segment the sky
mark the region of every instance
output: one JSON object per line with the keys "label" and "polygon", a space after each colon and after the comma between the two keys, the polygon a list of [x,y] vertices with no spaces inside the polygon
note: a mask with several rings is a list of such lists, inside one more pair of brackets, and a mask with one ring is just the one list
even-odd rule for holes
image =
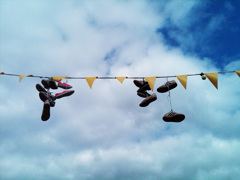
{"label": "sky", "polygon": [[[126,79],[122,84],[116,79],[109,80],[96,79],[91,89],[84,79],[62,80],[73,86],[74,95],[56,100],[56,106],[51,109],[51,118],[43,123],[41,119],[43,104],[34,85],[42,83],[40,78],[25,77],[19,84],[19,77],[0,75],[0,179],[85,179],[89,180],[100,179],[140,179],[203,180],[207,179],[236,180],[240,175],[240,111],[239,98],[240,80],[236,73],[219,74],[218,83],[218,90],[207,80],[203,81],[200,76],[188,77],[186,91],[176,78],[169,78],[168,80],[176,80],[179,86],[171,91],[171,99],[174,112],[185,114],[185,120],[180,123],[167,123],[162,120],[163,115],[171,110],[167,93],[158,93],[156,89],[167,81],[164,77],[157,79],[152,93],[156,93],[158,99],[145,108],[138,107],[143,99],[136,94],[137,88],[131,79]],[[240,55],[239,51],[240,29],[239,1],[175,0],[170,1],[144,0],[139,1],[131,0],[99,0],[95,1],[55,0],[21,0],[1,0],[0,5],[0,72],[19,74],[30,74],[50,77],[55,76],[89,77],[94,76],[129,76],[140,77],[178,75],[240,70]],[[62,92],[60,88],[53,93]]]}

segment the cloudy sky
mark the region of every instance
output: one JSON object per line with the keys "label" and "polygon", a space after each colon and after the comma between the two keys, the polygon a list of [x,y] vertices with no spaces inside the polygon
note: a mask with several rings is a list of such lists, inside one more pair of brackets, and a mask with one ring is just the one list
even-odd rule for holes
{"label": "cloudy sky", "polygon": [[[137,88],[130,79],[120,83],[116,80],[106,80],[96,79],[91,90],[85,80],[68,80],[75,92],[72,96],[57,100],[55,108],[51,108],[51,118],[44,123],[41,118],[43,104],[35,87],[42,79],[25,77],[20,84],[17,77],[0,75],[0,179],[172,179],[198,179],[221,179],[234,180],[240,176],[240,111],[239,98],[240,79],[235,73],[219,74],[219,91],[208,80],[203,81],[200,76],[189,77],[186,91],[175,77],[178,87],[170,92],[174,111],[185,114],[185,120],[180,123],[167,123],[162,120],[163,115],[171,110],[167,93],[160,94],[156,90],[159,86],[165,83],[167,79],[157,79],[153,90],[157,95],[157,100],[144,109],[138,106],[143,99],[136,95]],[[195,73],[240,70],[240,28],[239,1],[206,1],[188,0],[159,1],[111,0],[84,1],[64,0],[59,1],[21,0],[1,0],[0,5],[0,72],[20,74],[31,74],[51,77],[66,75],[75,77],[96,76],[153,76],[176,75]],[[61,92],[60,88],[53,92]]]}

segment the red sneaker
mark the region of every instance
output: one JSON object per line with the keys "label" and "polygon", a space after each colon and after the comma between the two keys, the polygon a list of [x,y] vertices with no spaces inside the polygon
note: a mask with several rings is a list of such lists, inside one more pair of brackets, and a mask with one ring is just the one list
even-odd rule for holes
{"label": "red sneaker", "polygon": [[65,89],[71,89],[73,87],[71,85],[64,83],[58,82],[58,87]]}
{"label": "red sneaker", "polygon": [[59,99],[63,97],[72,95],[74,92],[74,90],[67,90],[69,91],[64,91],[60,93],[56,93],[55,96],[56,99]]}

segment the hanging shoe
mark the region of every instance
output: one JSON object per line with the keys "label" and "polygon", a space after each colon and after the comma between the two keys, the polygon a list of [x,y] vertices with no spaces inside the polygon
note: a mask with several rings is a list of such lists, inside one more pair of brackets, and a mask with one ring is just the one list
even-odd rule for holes
{"label": "hanging shoe", "polygon": [[141,80],[135,80],[133,81],[136,86],[140,88],[141,87],[148,82]]}
{"label": "hanging shoe", "polygon": [[65,89],[71,89],[72,87],[72,86],[66,83],[58,82],[58,87]]}
{"label": "hanging shoe", "polygon": [[151,89],[148,83],[145,84],[136,91],[139,92],[144,92],[148,90],[152,90]]}
{"label": "hanging shoe", "polygon": [[50,87],[49,80],[47,79],[43,79],[41,82],[43,85],[45,89],[49,89]]}
{"label": "hanging shoe", "polygon": [[50,79],[49,82],[50,88],[53,89],[58,89],[58,86],[57,86],[55,81],[52,79]]}
{"label": "hanging shoe", "polygon": [[149,104],[157,99],[157,97],[155,93],[153,93],[153,94],[145,98],[139,105],[141,107],[145,107],[149,105]]}
{"label": "hanging shoe", "polygon": [[44,103],[47,99],[49,102],[51,107],[54,107],[55,106],[55,102],[54,102],[56,98],[54,98],[56,97],[52,95],[44,92],[40,92],[39,95],[40,98]]}
{"label": "hanging shoe", "polygon": [[171,110],[171,111],[167,113],[163,116],[163,120],[166,122],[180,122],[184,120],[185,119],[185,115],[183,114],[177,113]]}
{"label": "hanging shoe", "polygon": [[47,92],[40,84],[36,84],[36,89],[40,92]]}
{"label": "hanging shoe", "polygon": [[55,96],[56,99],[59,99],[63,97],[72,95],[74,92],[74,90],[67,90],[69,91],[64,91],[60,93],[56,93]]}
{"label": "hanging shoe", "polygon": [[177,88],[177,84],[175,80],[171,80],[173,81],[169,81],[167,82],[163,85],[157,88],[157,91],[160,93],[164,93],[170,90],[175,88],[176,86]]}
{"label": "hanging shoe", "polygon": [[150,96],[150,94],[146,92],[137,92],[137,95],[143,98],[145,98],[149,96]]}
{"label": "hanging shoe", "polygon": [[50,103],[47,99],[44,103],[43,108],[41,119],[44,121],[47,121],[50,117]]}

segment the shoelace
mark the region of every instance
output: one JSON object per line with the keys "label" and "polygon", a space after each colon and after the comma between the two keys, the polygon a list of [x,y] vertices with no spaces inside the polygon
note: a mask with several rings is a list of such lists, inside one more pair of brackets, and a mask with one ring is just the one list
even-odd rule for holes
{"label": "shoelace", "polygon": [[171,110],[170,113],[172,110],[172,106],[171,97],[169,85],[172,83],[169,83],[168,78],[166,78],[167,80],[167,82],[165,83],[168,88],[168,93],[169,91],[168,98],[169,103],[170,101],[170,106]]}
{"label": "shoelace", "polygon": [[165,115],[169,116],[174,116],[176,113],[171,110],[170,112]]}

